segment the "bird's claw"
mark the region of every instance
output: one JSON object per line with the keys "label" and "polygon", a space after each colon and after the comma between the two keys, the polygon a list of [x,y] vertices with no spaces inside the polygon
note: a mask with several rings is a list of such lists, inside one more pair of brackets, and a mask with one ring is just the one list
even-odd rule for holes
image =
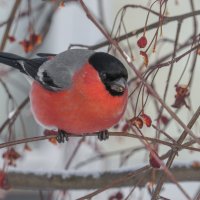
{"label": "bird's claw", "polygon": [[68,141],[69,137],[68,139],[68,135],[65,131],[61,130],[58,130],[58,135],[56,137],[57,142],[60,143],[65,143],[63,142]]}
{"label": "bird's claw", "polygon": [[107,140],[109,138],[109,134],[108,130],[104,130],[100,132],[98,132],[98,138],[100,141]]}
{"label": "bird's claw", "polygon": [[[68,135],[68,133],[62,130],[58,130],[58,135],[56,137],[57,142],[60,143],[64,143],[64,142],[69,140]],[[102,131],[97,133],[98,137],[98,138],[100,141],[107,140],[109,138],[109,134],[108,130],[104,130]]]}

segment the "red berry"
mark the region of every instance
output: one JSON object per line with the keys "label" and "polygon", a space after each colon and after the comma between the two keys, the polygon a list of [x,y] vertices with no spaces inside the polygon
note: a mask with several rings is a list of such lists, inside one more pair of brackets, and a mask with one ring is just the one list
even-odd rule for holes
{"label": "red berry", "polygon": [[169,119],[165,116],[164,115],[160,117],[160,121],[165,125],[167,125],[169,121]]}
{"label": "red berry", "polygon": [[114,197],[113,195],[109,197],[108,200],[115,200],[115,195]]}
{"label": "red berry", "polygon": [[142,36],[137,42],[138,47],[143,48],[145,48],[147,44],[147,40],[145,36]]}
{"label": "red berry", "polygon": [[123,198],[123,194],[121,192],[117,192],[116,196],[114,197],[118,200],[122,200]]}
{"label": "red berry", "polygon": [[154,154],[153,153],[151,152],[150,151],[149,157],[149,161],[150,165],[154,168],[158,168],[156,169],[160,168],[161,165],[160,164],[155,157],[155,155],[153,155],[156,154],[157,156],[158,157],[159,157],[158,154],[154,151]]}
{"label": "red berry", "polygon": [[0,170],[0,188],[7,189],[11,188],[8,186],[6,175],[4,171]]}
{"label": "red berry", "polygon": [[13,36],[8,36],[8,40],[12,43],[16,41],[15,37]]}

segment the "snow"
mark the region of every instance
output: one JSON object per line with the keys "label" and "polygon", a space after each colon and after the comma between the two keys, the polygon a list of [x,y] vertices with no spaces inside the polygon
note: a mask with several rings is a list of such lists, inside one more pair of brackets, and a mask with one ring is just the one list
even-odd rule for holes
{"label": "snow", "polygon": [[[52,170],[46,169],[23,169],[11,167],[9,168],[8,172],[11,172],[18,173],[26,175],[27,174],[34,174],[37,176],[45,176],[49,178],[50,178],[53,176],[60,176],[64,179],[69,178],[73,176],[82,177],[84,178],[89,177],[89,176],[97,179],[97,178],[101,177],[102,174],[109,173],[116,174],[133,172],[149,164],[147,163],[140,163],[142,164],[137,164],[133,166],[135,167],[122,167],[118,169],[112,170],[99,171],[91,170],[88,171],[84,170],[77,170],[69,169],[71,170],[61,169],[57,169],[59,170],[53,169]],[[173,167],[180,168],[184,167],[188,168],[191,168],[191,161],[190,163],[180,162],[174,162],[172,166],[173,169]]]}
{"label": "snow", "polygon": [[131,63],[132,61],[130,57],[129,57],[125,51],[123,51],[123,53],[125,56],[128,63]]}
{"label": "snow", "polygon": [[98,178],[104,173],[110,173],[115,174],[132,172],[139,168],[131,168],[125,167],[115,170],[109,171],[111,170],[103,171],[93,171],[75,170],[66,170],[62,169],[56,170],[36,169],[33,170],[29,169],[24,169],[22,170],[18,168],[12,168],[9,168],[8,172],[11,172],[18,173],[26,175],[27,174],[33,174],[37,176],[45,176],[49,178],[50,178],[53,176],[60,176],[64,179],[69,178],[73,176],[82,177],[84,178],[89,177],[89,176],[97,179]]}
{"label": "snow", "polygon": [[11,111],[8,115],[8,119],[12,119],[15,114],[17,110],[15,109]]}

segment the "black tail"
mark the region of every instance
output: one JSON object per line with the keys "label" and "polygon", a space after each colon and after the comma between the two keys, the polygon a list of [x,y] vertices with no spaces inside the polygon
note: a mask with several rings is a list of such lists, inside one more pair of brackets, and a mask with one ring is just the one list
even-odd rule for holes
{"label": "black tail", "polygon": [[20,61],[27,61],[27,59],[17,55],[9,53],[0,52],[0,63],[2,63],[10,66],[21,71],[21,72],[26,74],[26,73],[23,68],[22,64],[20,64]]}

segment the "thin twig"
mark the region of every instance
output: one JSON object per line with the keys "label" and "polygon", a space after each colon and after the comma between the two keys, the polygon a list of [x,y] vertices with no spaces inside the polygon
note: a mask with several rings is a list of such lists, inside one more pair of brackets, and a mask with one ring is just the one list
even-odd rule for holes
{"label": "thin twig", "polygon": [[[163,26],[171,22],[187,19],[187,18],[195,16],[200,15],[200,10],[197,11],[188,13],[181,15],[179,15],[171,17],[163,17],[163,19],[162,26]],[[139,29],[135,31],[132,31],[119,37],[115,38],[112,39],[115,40],[119,42],[127,39],[128,38],[135,36],[143,32],[144,30],[143,26],[142,28]],[[111,43],[108,41],[104,41],[100,43],[89,47],[89,49],[93,50],[101,48],[109,45]],[[147,26],[147,29],[148,31],[158,27],[158,26],[160,22],[156,22]]]}
{"label": "thin twig", "polygon": [[[160,177],[152,197],[152,200],[157,199],[162,188],[164,181],[166,177],[164,173],[160,175]],[[200,105],[190,121],[187,126],[191,129],[194,124],[198,118],[200,114]],[[173,149],[175,150],[172,150],[171,154],[167,162],[166,166],[167,166],[169,170],[171,166],[175,157],[177,156],[178,148],[177,150]],[[177,144],[181,145],[186,137],[188,133],[186,132],[188,131],[183,131],[183,132],[177,141]]]}
{"label": "thin twig", "polygon": [[7,24],[3,37],[2,42],[0,47],[0,51],[3,51],[6,45],[7,40],[9,33],[10,30],[15,17],[15,15],[19,6],[20,6],[21,0],[16,0],[12,10],[9,18]]}
{"label": "thin twig", "polygon": [[26,97],[22,103],[21,103],[12,116],[7,118],[1,126],[0,129],[0,135],[4,129],[5,129],[8,124],[9,126],[9,124],[12,120],[12,124],[16,119],[17,117],[20,113],[22,109],[26,106],[29,101],[29,100],[28,96],[27,99]]}

